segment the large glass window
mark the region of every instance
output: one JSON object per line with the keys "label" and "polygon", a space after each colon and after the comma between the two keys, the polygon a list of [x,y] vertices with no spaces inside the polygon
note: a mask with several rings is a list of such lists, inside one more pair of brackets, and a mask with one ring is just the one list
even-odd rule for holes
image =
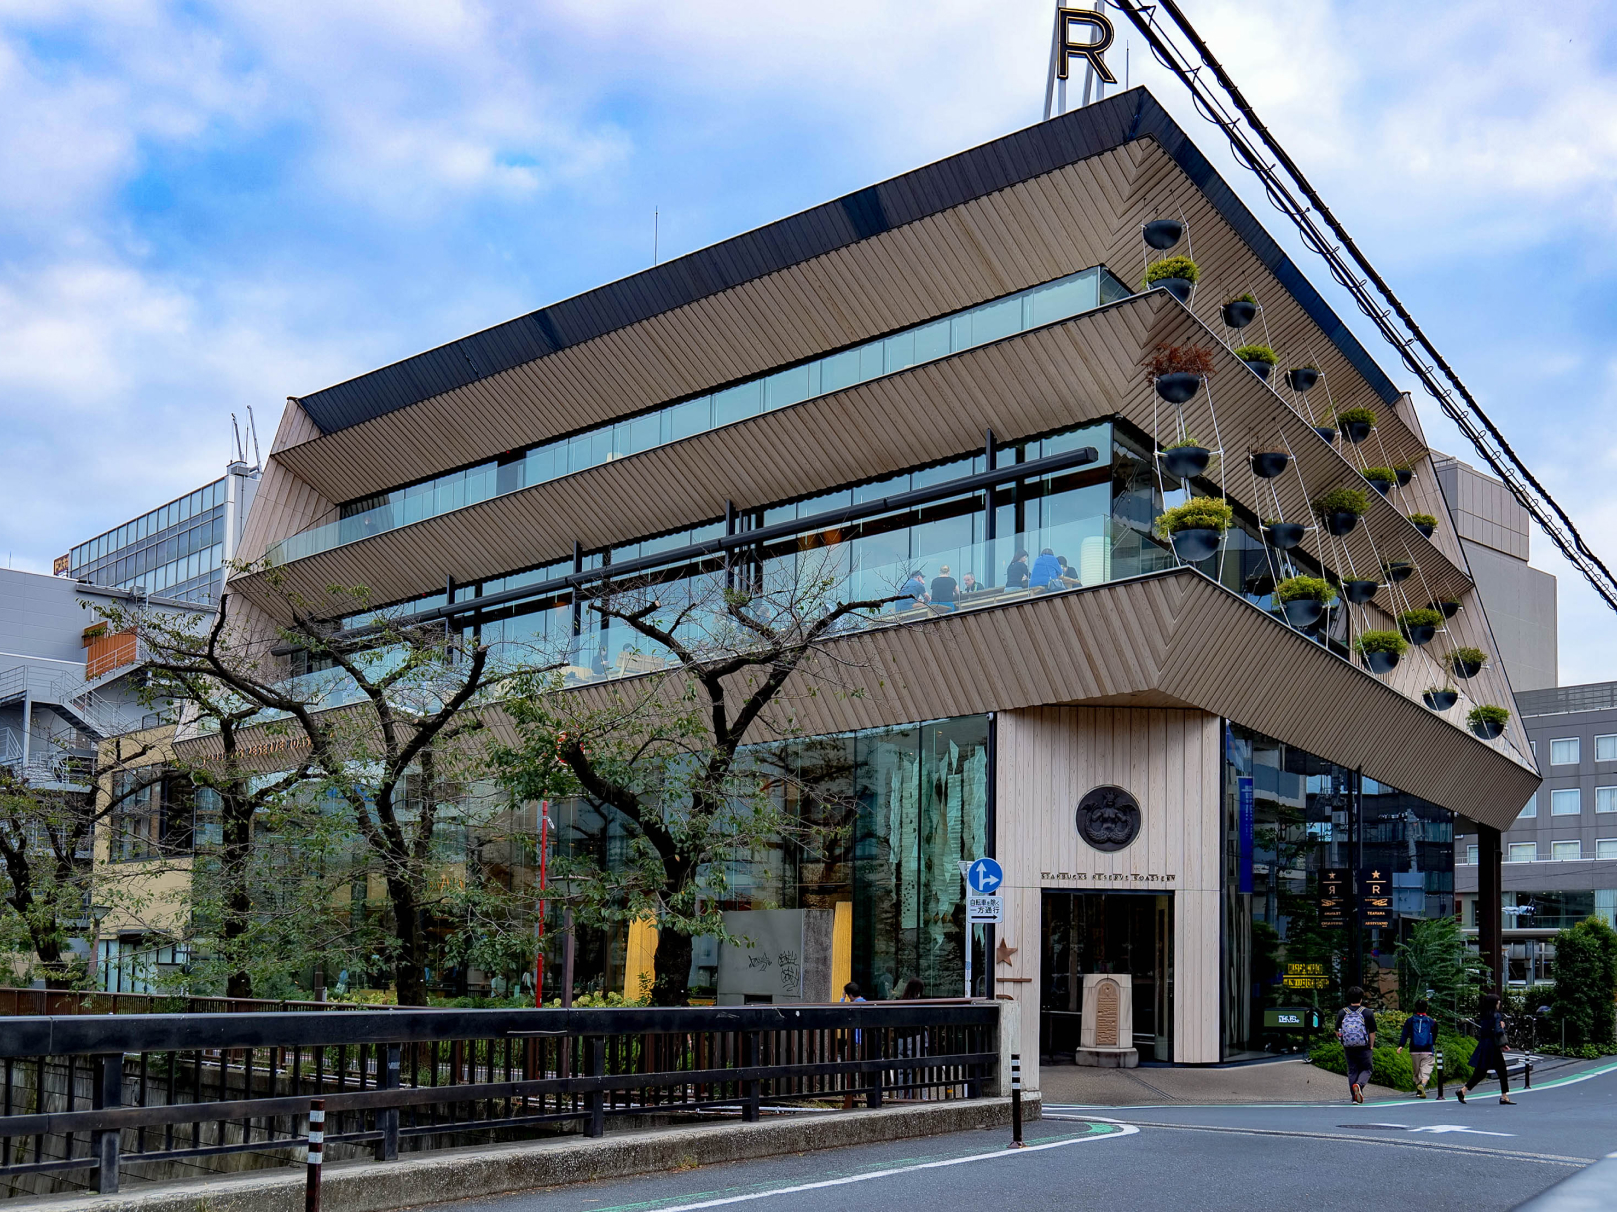
{"label": "large glass window", "polygon": [[1581,844],[1579,840],[1552,841],[1552,859],[1557,861],[1581,860]]}
{"label": "large glass window", "polygon": [[1577,815],[1581,813],[1581,794],[1579,788],[1551,790],[1551,816],[1566,815]]}
{"label": "large glass window", "polygon": [[1595,761],[1617,761],[1617,734],[1595,736]]}
{"label": "large glass window", "polygon": [[1595,788],[1596,813],[1617,812],[1617,787],[1607,787]]}
{"label": "large glass window", "polygon": [[1521,863],[1537,862],[1537,842],[1528,842],[1526,843],[1512,843],[1508,845],[1504,862]]}
{"label": "large glass window", "polygon": [[[1226,731],[1224,850],[1224,1048],[1226,1056],[1300,1042],[1294,1036],[1265,1026],[1264,1010],[1281,1007],[1317,1007],[1323,1016],[1339,1004],[1342,988],[1358,979],[1368,986],[1393,978],[1378,967],[1391,964],[1395,945],[1416,919],[1450,916],[1455,909],[1453,813],[1234,723]],[[1321,914],[1322,872],[1343,873],[1349,884],[1369,869],[1391,875],[1393,920],[1389,927],[1358,927],[1349,909],[1339,924]]]}
{"label": "large glass window", "polygon": [[293,560],[471,504],[691,436],[1061,320],[1129,296],[1131,291],[1102,267],[1095,267],[887,337],[705,395],[661,408],[412,485],[342,505],[339,520],[284,538],[267,553],[271,564]]}
{"label": "large glass window", "polygon": [[1536,818],[1538,814],[1537,795],[1536,791],[1519,812],[1518,818]]}
{"label": "large glass window", "polygon": [[1551,744],[1551,765],[1577,765],[1580,760],[1580,743],[1579,738],[1552,739]]}

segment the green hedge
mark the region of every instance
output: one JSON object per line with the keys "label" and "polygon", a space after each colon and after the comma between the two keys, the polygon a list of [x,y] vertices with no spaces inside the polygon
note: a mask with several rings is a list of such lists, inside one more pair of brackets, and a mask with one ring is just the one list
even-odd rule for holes
{"label": "green hedge", "polygon": [[[1392,1016],[1378,1014],[1378,1040],[1392,1043],[1379,1042],[1373,1054],[1372,1082],[1397,1090],[1412,1092],[1415,1088],[1411,1059],[1407,1050],[1400,1056],[1396,1050],[1396,1043],[1402,1024],[1401,1019],[1392,1030],[1386,1020]],[[1458,1084],[1471,1076],[1468,1061],[1476,1046],[1475,1039],[1439,1031],[1438,1047],[1444,1054],[1444,1079],[1449,1084]],[[1310,1060],[1315,1066],[1345,1076],[1347,1071],[1344,1049],[1340,1041],[1330,1038],[1317,1043],[1310,1052]],[[1438,1073],[1434,1071],[1430,1084],[1437,1083]]]}

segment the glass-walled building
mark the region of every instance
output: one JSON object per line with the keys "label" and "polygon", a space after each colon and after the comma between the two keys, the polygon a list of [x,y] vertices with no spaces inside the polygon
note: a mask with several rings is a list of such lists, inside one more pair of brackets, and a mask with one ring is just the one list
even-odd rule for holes
{"label": "glass-walled building", "polygon": [[[285,620],[287,593],[320,601],[332,585],[364,586],[330,621],[360,629],[378,612],[446,626],[490,647],[497,663],[555,670],[568,694],[607,696],[683,676],[669,653],[595,607],[630,594],[692,641],[719,643],[740,599],[765,622],[779,599],[806,613],[859,604],[824,641],[836,692],[801,670],[781,691],[799,741],[772,753],[803,791],[791,810],[847,824],[846,844],[809,856],[784,839],[725,873],[726,912],[825,915],[831,969],[881,997],[915,976],[932,992],[965,992],[965,861],[993,855],[1005,870],[1000,923],[976,932],[973,993],[1007,1003],[1048,1063],[1215,1062],[1291,1039],[1269,1010],[1328,1003],[1361,976],[1396,998],[1387,956],[1413,922],[1454,913],[1454,831],[1506,828],[1539,780],[1520,722],[1473,729],[1472,711],[1513,701],[1411,404],[1148,93],[1136,89],[288,404],[242,554],[275,565],[227,584],[252,622]],[[640,923],[578,938],[580,986],[634,992],[653,950]],[[615,862],[632,835],[609,811],[583,801],[560,808],[559,845]],[[1196,251],[1194,290],[1144,289],[1142,226],[1160,218],[1180,225],[1173,253]],[[1250,293],[1282,363],[1266,378],[1233,355],[1244,340],[1224,304]],[[1178,542],[1163,519],[1196,497],[1226,502],[1230,526]],[[691,985],[722,998],[726,951],[695,947]],[[1210,372],[1175,392],[1146,371],[1155,358],[1187,357]],[[1299,577],[1323,583],[1319,617],[1276,600]],[[339,678],[294,652],[287,671],[345,695]],[[1320,920],[1326,890],[1352,884],[1342,925]],[[1369,434],[1335,422],[1348,407],[1373,413]],[[1193,438],[1204,459],[1169,454]]]}

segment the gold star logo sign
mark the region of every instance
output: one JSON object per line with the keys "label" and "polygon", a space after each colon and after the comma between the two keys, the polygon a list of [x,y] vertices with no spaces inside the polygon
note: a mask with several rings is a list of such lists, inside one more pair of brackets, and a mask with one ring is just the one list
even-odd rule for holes
{"label": "gold star logo sign", "polygon": [[998,964],[1010,965],[1012,956],[1018,952],[1018,948],[1010,946],[1006,940],[1000,940],[996,949],[996,960]]}

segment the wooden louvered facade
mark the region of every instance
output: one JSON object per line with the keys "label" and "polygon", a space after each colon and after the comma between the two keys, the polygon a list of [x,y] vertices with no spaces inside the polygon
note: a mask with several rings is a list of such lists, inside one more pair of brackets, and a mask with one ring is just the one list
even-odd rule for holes
{"label": "wooden louvered facade", "polygon": [[[1464,607],[1447,623],[1450,644],[1492,649],[1485,615],[1451,525],[1426,539],[1407,515],[1448,516],[1413,408],[1155,102],[1137,90],[303,400],[289,400],[241,550],[254,559],[282,538],[335,518],[339,505],[798,363],[1100,264],[1134,285],[1148,260],[1138,233],[1154,217],[1183,218],[1202,277],[1189,306],[1159,290],[319,553],[230,580],[231,591],[271,618],[289,592],[316,599],[331,585],[365,586],[371,602],[395,602],[604,548],[980,451],[987,431],[1003,441],[1117,417],[1161,440],[1171,425],[1140,364],[1156,346],[1198,344],[1213,349],[1216,373],[1185,409],[1185,426],[1222,450],[1206,479],[1259,517],[1311,520],[1311,501],[1334,487],[1363,487],[1366,466],[1411,466],[1415,479],[1391,499],[1371,491],[1364,522],[1343,540],[1311,528],[1302,549],[1337,577],[1378,579],[1387,560],[1413,563],[1417,573],[1358,611],[1356,628],[1394,629],[1398,610],[1449,600]],[[837,641],[867,683],[856,696],[787,694],[799,727],[819,734],[992,712],[998,724],[998,845],[1012,902],[1002,937],[1021,949],[1001,991],[1023,1002],[1023,1030],[1037,1032],[1039,896],[1048,871],[1101,873],[1134,892],[1134,876],[1172,876],[1176,904],[1175,1060],[1219,1060],[1219,930],[1224,797],[1221,720],[1230,720],[1486,825],[1506,828],[1540,781],[1518,722],[1491,743],[1421,705],[1421,691],[1448,681],[1434,650],[1412,649],[1392,675],[1378,679],[1193,569],[1184,568],[866,631]],[[1134,790],[1147,821],[1137,848],[1097,858],[1073,833],[1071,805],[1084,787],[1114,782]],[[1323,380],[1306,398],[1256,376],[1234,357],[1219,305],[1247,291],[1262,301],[1261,321],[1239,336],[1274,346],[1287,366],[1316,366]],[[1327,443],[1314,431],[1347,407],[1372,407],[1379,423],[1363,446]],[[1513,701],[1498,661],[1462,687],[1476,704]],[[1258,449],[1287,451],[1292,465],[1281,479],[1259,483],[1246,456]]]}

